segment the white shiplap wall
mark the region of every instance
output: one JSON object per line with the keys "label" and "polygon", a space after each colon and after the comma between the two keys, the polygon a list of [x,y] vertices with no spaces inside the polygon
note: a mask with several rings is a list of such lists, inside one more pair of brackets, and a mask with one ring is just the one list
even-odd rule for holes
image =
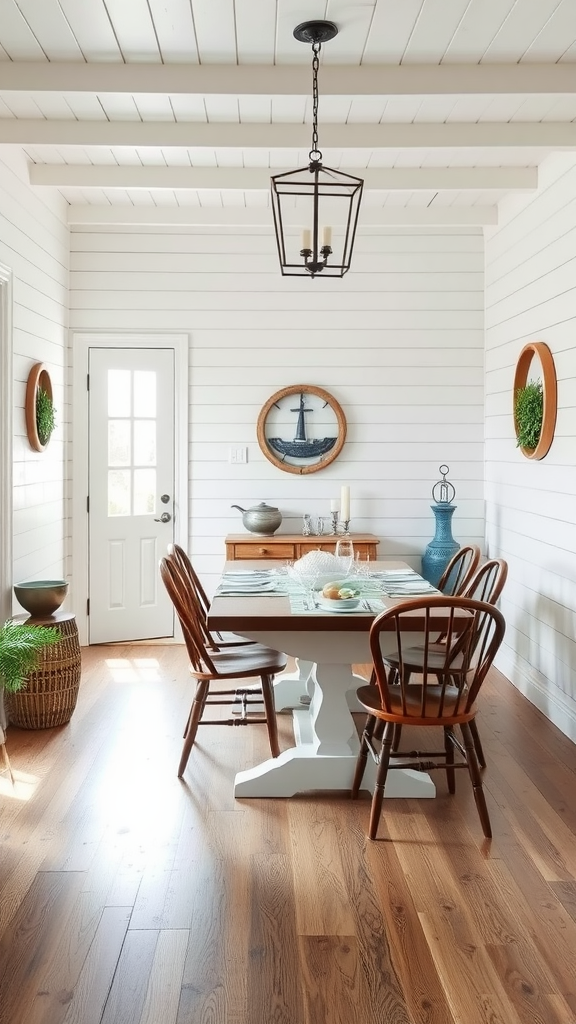
{"label": "white shiplap wall", "polygon": [[[572,154],[559,154],[549,158],[539,169],[540,187],[534,196],[507,201],[500,210],[500,226],[486,241],[486,511],[488,552],[508,559],[510,571],[501,606],[507,621],[507,634],[497,662],[508,677],[569,736],[576,740],[576,474],[575,470],[576,400],[576,157]],[[554,357],[558,382],[558,415],[554,442],[544,461],[526,460],[515,446],[512,413],[512,390],[515,367],[520,351],[528,341],[546,341]]]}
{"label": "white shiplap wall", "polygon": [[[62,578],[65,573],[66,524],[65,493],[64,431],[68,416],[64,385],[67,337],[69,236],[64,202],[41,199],[26,183],[27,173],[25,158],[9,147],[0,147],[0,262],[11,269],[13,284],[13,358],[14,392],[13,446],[14,466],[13,581],[34,578]],[[24,414],[24,399],[28,374],[34,362],[45,362],[51,376],[57,413],[57,428],[44,453],[33,452],[27,441]]]}
{"label": "white shiplap wall", "polygon": [[[71,328],[77,331],[187,331],[190,339],[190,549],[202,578],[211,586],[222,564],[226,532],[242,532],[241,516],[229,507],[235,502],[246,507],[263,500],[280,507],[284,517],[282,532],[300,532],[302,513],[329,514],[329,503],[344,482],[351,485],[352,528],[379,535],[382,555],[405,557],[415,566],[432,535],[431,490],[442,462],[448,463],[458,492],[453,534],[460,541],[483,541],[483,235],[477,230],[388,229],[362,235],[357,244],[353,270],[341,281],[281,279],[271,229],[250,232],[158,229],[74,230],[71,235]],[[297,382],[326,387],[342,405],[348,422],[348,440],[340,457],[324,471],[301,477],[279,471],[263,457],[256,440],[256,421],[263,403],[278,389]],[[245,445],[250,453],[246,466],[228,463],[229,446]]]}

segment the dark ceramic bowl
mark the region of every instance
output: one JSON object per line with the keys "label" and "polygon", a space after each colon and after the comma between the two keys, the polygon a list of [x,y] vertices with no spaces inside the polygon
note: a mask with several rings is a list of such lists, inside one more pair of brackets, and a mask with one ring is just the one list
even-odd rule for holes
{"label": "dark ceramic bowl", "polygon": [[14,593],[20,605],[34,617],[43,617],[51,615],[60,608],[66,597],[68,589],[68,582],[64,580],[37,580],[35,581],[22,582],[14,585]]}

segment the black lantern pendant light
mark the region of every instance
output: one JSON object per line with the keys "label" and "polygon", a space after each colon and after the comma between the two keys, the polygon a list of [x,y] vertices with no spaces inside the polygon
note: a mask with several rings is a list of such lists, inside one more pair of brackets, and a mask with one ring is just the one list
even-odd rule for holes
{"label": "black lantern pendant light", "polygon": [[[307,167],[271,177],[271,189],[273,214],[282,276],[305,276],[342,277],[350,267],[364,180],[323,165],[318,138],[318,73],[321,44],[335,37],[339,29],[332,23],[325,21],[309,21],[296,26],[293,35],[300,41],[312,44],[313,98],[313,119],[312,146]],[[286,226],[295,223],[303,224],[300,237],[285,233]]]}

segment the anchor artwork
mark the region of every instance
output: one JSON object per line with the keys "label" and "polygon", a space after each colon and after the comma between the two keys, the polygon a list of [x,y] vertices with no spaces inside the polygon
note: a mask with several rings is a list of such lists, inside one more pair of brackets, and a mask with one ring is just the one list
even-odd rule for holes
{"label": "anchor artwork", "polygon": [[309,385],[296,385],[278,392],[272,396],[261,411],[258,423],[258,439],[261,449],[269,460],[285,471],[300,474],[314,472],[329,464],[339,453],[344,443],[346,432],[346,423],[343,412],[334,398],[322,389]]}
{"label": "anchor artwork", "polygon": [[305,413],[314,411],[311,407],[305,408],[304,392],[300,392],[300,407],[290,410],[298,413],[296,431],[293,440],[285,440],[280,437],[268,437],[268,443],[284,457],[289,456],[300,458],[307,458],[324,455],[333,448],[337,440],[337,436],[314,439],[306,437]]}

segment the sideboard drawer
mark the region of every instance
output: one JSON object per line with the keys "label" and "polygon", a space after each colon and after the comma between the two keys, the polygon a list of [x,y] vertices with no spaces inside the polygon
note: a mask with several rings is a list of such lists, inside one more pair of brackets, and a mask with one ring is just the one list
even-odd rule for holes
{"label": "sideboard drawer", "polygon": [[290,543],[278,543],[270,544],[263,538],[261,542],[245,543],[234,543],[234,559],[238,560],[243,559],[294,559],[295,555],[294,545]]}
{"label": "sideboard drawer", "polygon": [[[303,537],[297,534],[281,534],[268,537],[261,536],[229,535],[225,538],[227,561],[257,559],[297,560],[310,551],[320,549],[333,552],[338,537],[334,535],[327,535]],[[374,561],[377,557],[378,538],[370,534],[351,534],[355,550],[361,559],[368,557]]]}

